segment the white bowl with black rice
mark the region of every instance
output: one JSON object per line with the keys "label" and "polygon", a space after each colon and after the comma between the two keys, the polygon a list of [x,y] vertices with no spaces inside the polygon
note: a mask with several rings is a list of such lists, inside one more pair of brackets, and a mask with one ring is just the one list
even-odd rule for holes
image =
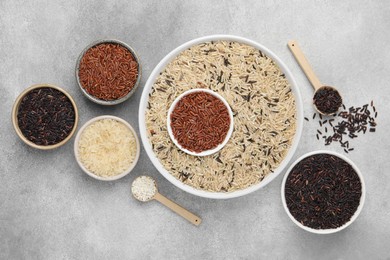
{"label": "white bowl with black rice", "polygon": [[349,159],[344,155],[331,151],[320,150],[307,153],[296,160],[287,171],[283,179],[281,190],[282,203],[285,210],[290,219],[298,226],[304,230],[317,234],[328,234],[338,232],[346,228],[356,220],[364,206],[366,190],[363,176],[358,167]]}

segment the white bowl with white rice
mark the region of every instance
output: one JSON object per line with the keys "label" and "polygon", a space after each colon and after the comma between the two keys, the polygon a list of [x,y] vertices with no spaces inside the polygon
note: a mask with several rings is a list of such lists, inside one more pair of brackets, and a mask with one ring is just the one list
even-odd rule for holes
{"label": "white bowl with white rice", "polygon": [[[148,155],[154,165],[165,178],[179,188],[197,196],[216,199],[224,199],[237,197],[248,194],[263,187],[277,177],[290,161],[296,149],[302,132],[303,120],[303,110],[301,97],[296,83],[286,65],[273,53],[265,47],[251,40],[242,37],[226,35],[213,35],[192,40],[178,47],[163,58],[153,71],[145,85],[140,102],[139,115],[139,123],[141,139]],[[229,141],[222,150],[215,154],[203,157],[193,156],[186,154],[176,147],[169,137],[166,125],[167,112],[173,100],[183,92],[196,87],[198,81],[219,94],[229,103],[234,115],[234,131]]]}
{"label": "white bowl with white rice", "polygon": [[124,120],[118,117],[107,115],[93,118],[84,124],[79,131],[75,139],[74,146],[74,152],[76,160],[83,171],[90,176],[96,179],[104,181],[111,181],[119,179],[130,173],[135,166],[139,158],[140,152],[140,143],[136,133],[132,126]]}

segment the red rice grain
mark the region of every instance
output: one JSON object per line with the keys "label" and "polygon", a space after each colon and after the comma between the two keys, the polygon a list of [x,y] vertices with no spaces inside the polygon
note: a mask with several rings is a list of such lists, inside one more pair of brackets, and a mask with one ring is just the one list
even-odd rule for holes
{"label": "red rice grain", "polygon": [[80,61],[79,72],[79,79],[82,86],[90,95],[102,100],[117,100],[127,95],[135,85],[138,75],[138,64],[130,51],[124,47],[118,44],[104,43],[95,46],[87,50]]}
{"label": "red rice grain", "polygon": [[182,147],[190,151],[198,153],[215,148],[224,141],[230,126],[230,119],[228,109],[222,101],[216,97],[206,92],[198,91],[187,95],[180,99],[171,113],[171,126],[174,137]]}

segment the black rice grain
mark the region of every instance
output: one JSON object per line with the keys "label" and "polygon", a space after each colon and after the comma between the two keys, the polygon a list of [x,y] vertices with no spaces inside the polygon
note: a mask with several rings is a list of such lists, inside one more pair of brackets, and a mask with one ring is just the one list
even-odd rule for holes
{"label": "black rice grain", "polygon": [[340,227],[347,223],[355,213],[358,208],[362,194],[362,185],[359,176],[350,164],[338,157],[328,154],[316,154],[303,159],[294,166],[287,178],[284,192],[287,206],[289,211],[294,218],[303,225],[315,229],[332,229]]}

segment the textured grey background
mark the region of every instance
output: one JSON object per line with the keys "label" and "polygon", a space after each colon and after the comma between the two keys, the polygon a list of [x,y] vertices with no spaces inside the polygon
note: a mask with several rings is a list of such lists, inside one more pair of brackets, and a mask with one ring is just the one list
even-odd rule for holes
{"label": "textured grey background", "polygon": [[[0,0],[0,7],[0,232],[0,259],[207,259],[390,259],[390,221],[390,185],[389,162],[390,140],[387,132],[390,127],[390,53],[388,49],[390,21],[390,4],[388,0],[374,1],[243,1],[76,1],[22,1]],[[379,112],[377,133],[363,136],[354,142],[356,150],[348,155],[360,168],[366,180],[367,196],[365,207],[356,222],[344,231],[331,235],[318,236],[301,230],[291,222],[282,207],[280,196],[281,175],[265,188],[244,197],[222,201],[201,198],[183,192],[166,181],[155,169],[143,150],[137,166],[132,174],[118,181],[108,183],[94,180],[83,173],[75,162],[73,154],[73,140],[55,151],[40,151],[29,148],[18,139],[12,127],[10,117],[13,102],[22,90],[35,83],[52,83],[63,87],[74,97],[79,108],[81,125],[94,116],[110,114],[122,117],[138,129],[138,105],[143,86],[155,65],[170,51],[179,45],[194,38],[212,34],[232,34],[250,38],[270,48],[284,61],[293,73],[301,91],[305,107],[305,116],[311,117],[313,110],[310,104],[312,88],[286,46],[288,40],[294,38],[298,40],[322,82],[340,87],[347,105],[361,106],[373,99]],[[116,107],[102,107],[94,104],[84,98],[76,85],[74,69],[77,56],[88,43],[103,38],[117,38],[133,46],[141,58],[143,69],[141,86],[130,100]],[[131,181],[143,172],[157,178],[161,192],[201,216],[204,222],[198,227],[193,226],[156,202],[142,204],[131,198],[129,189]],[[305,123],[302,138],[293,160],[309,151],[325,148],[315,137],[316,122]],[[340,146],[334,145],[326,149],[342,152]]]}

